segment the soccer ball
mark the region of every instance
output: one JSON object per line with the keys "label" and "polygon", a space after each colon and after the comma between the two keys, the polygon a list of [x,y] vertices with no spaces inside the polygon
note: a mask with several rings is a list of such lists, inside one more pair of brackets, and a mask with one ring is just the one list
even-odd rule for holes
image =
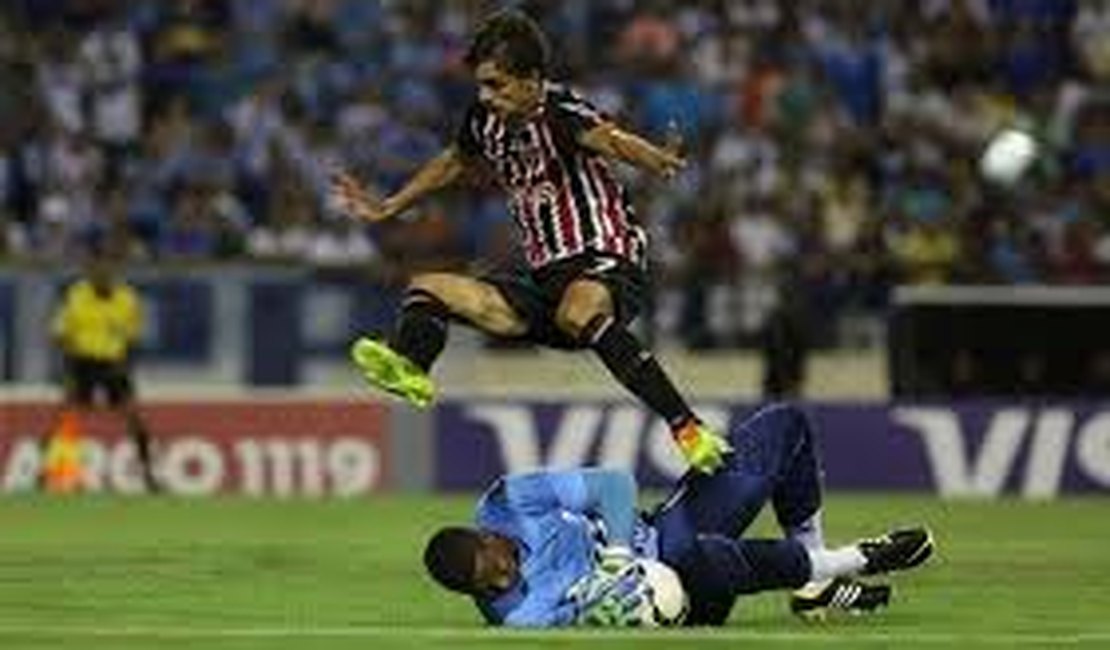
{"label": "soccer ball", "polygon": [[677,626],[681,624],[687,613],[689,606],[687,594],[677,573],[664,563],[654,560],[642,559],[638,561],[643,570],[647,596],[647,601],[640,614],[641,623],[646,626],[655,627]]}
{"label": "soccer ball", "polygon": [[1013,185],[1021,178],[1032,164],[1038,153],[1038,143],[1029,133],[1015,128],[1008,128],[1001,131],[989,140],[979,161],[979,170],[985,178],[997,184],[1005,186]]}

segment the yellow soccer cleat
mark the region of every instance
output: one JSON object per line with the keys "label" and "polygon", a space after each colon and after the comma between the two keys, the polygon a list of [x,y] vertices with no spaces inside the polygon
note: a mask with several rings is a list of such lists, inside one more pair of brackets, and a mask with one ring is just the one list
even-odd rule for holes
{"label": "yellow soccer cleat", "polygon": [[696,420],[691,420],[678,429],[674,431],[674,438],[680,450],[692,468],[706,474],[712,474],[724,464],[726,455],[732,452],[732,448],[726,439]]}
{"label": "yellow soccer cleat", "polygon": [[418,408],[426,408],[433,402],[435,393],[434,383],[428,374],[407,358],[393,350],[386,343],[367,337],[359,337],[350,348],[350,357],[370,385],[402,398]]}

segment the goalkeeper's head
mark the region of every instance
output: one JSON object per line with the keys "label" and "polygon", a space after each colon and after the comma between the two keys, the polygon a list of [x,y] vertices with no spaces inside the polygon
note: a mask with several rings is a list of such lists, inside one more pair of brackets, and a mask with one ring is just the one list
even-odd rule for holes
{"label": "goalkeeper's head", "polygon": [[431,576],[441,585],[450,590],[477,597],[492,597],[510,588],[519,577],[518,555],[516,545],[511,539],[490,531],[464,527],[446,527],[438,531],[429,541],[424,552],[424,563]]}

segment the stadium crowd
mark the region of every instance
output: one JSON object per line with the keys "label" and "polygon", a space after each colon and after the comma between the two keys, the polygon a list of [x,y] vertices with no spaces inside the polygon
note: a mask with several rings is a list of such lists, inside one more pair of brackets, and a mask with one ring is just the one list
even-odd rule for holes
{"label": "stadium crowd", "polygon": [[[536,0],[517,4],[541,21],[554,42],[553,77],[567,80],[620,120],[660,140],[672,122],[682,131],[692,165],[675,183],[630,177],[639,213],[654,234],[661,311],[692,346],[734,343],[759,332],[782,303],[833,315],[875,312],[894,283],[1098,283],[1110,280],[1110,3],[1097,0],[924,0],[900,3],[859,0]],[[449,139],[472,90],[462,59],[471,25],[502,3],[474,0],[186,0],[126,3],[109,0],[10,0],[0,5],[0,260],[51,263],[72,259],[94,239],[138,262],[249,260],[404,268],[467,264],[510,255],[507,211],[495,188],[447,194],[401,222],[369,228],[339,216],[325,198],[329,165],[340,160],[380,187],[394,187]],[[1035,131],[1047,151],[1029,177],[1010,189],[991,185],[976,175],[976,156],[991,133],[1009,124]]]}

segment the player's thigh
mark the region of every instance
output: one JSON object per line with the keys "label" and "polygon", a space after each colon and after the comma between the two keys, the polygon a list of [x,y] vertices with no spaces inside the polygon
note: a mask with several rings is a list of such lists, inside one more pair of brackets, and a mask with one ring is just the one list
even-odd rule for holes
{"label": "player's thigh", "polygon": [[410,288],[423,290],[434,295],[444,303],[453,315],[488,333],[500,336],[519,336],[527,330],[527,323],[506,299],[498,287],[484,280],[458,274],[444,273],[424,273],[414,277],[410,283]]}
{"label": "player's thigh", "polygon": [[773,493],[774,483],[769,476],[732,471],[726,468],[714,474],[707,475],[692,471],[683,477],[669,496],[651,513],[650,518],[660,535],[660,547],[670,552],[679,553],[701,534],[716,534],[735,538],[749,527]]}
{"label": "player's thigh", "polygon": [[555,323],[555,314],[562,291],[563,285],[554,286],[542,283],[533,273],[512,269],[494,271],[483,277],[485,281],[495,286],[525,323],[525,329],[517,338],[533,344],[564,350],[574,350],[582,347],[577,339],[568,335],[558,328]]}
{"label": "player's thigh", "polygon": [[134,382],[129,368],[124,366],[117,368],[113,368],[106,372],[102,383],[107,402],[111,407],[121,409],[129,409],[134,397]]}
{"label": "player's thigh", "polygon": [[90,406],[93,402],[98,381],[96,373],[95,364],[84,359],[73,357],[66,357],[63,362],[63,374],[62,381],[65,399],[67,403],[80,406]]}

